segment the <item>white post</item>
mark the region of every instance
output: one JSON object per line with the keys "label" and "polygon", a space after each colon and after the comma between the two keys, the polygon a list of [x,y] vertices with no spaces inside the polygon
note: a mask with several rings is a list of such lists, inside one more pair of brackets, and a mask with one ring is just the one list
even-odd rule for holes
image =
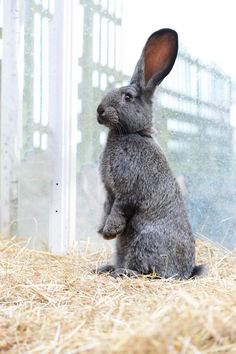
{"label": "white post", "polygon": [[17,206],[17,179],[15,174],[15,170],[20,153],[20,147],[22,108],[23,82],[23,49],[24,45],[23,26],[23,10],[22,1],[18,0],[4,0],[2,5],[3,11],[3,27],[2,60],[2,80],[1,103],[1,180],[0,189],[1,194],[0,217],[0,225],[1,233],[8,233],[11,220],[17,216],[12,214],[12,205]]}
{"label": "white post", "polygon": [[76,71],[77,65],[76,40],[76,33],[73,33],[73,25],[76,19],[77,0],[56,0],[53,18],[50,24],[50,51],[49,80],[50,84],[49,95],[49,122],[52,133],[51,144],[51,148],[53,159],[54,169],[52,181],[52,194],[49,235],[49,250],[56,253],[65,253],[71,246],[75,238],[76,186],[76,140],[77,122],[76,105],[77,90]]}

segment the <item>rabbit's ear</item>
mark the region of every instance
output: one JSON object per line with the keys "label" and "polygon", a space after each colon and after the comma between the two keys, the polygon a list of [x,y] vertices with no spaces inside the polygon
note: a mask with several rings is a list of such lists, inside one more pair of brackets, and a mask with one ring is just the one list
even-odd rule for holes
{"label": "rabbit's ear", "polygon": [[153,93],[156,86],[160,84],[162,80],[166,77],[171,70],[174,64],[177,55],[178,49],[178,37],[177,33],[173,30],[169,29],[161,29],[161,30],[154,32],[148,39],[145,45],[141,56],[138,62],[133,75],[131,79],[131,84],[135,84],[137,85],[146,91]]}

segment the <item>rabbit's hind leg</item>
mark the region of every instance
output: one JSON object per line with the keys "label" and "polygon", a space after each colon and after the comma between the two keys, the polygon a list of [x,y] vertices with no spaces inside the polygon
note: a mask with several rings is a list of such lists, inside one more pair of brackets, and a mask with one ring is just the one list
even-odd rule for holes
{"label": "rabbit's hind leg", "polygon": [[113,265],[107,264],[105,265],[104,265],[100,267],[93,269],[92,272],[97,274],[110,273],[114,271],[115,270],[115,266]]}

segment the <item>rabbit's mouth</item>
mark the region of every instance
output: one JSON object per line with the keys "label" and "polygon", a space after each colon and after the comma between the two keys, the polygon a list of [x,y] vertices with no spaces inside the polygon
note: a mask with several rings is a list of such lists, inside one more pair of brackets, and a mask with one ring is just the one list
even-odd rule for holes
{"label": "rabbit's mouth", "polygon": [[119,119],[117,111],[112,107],[108,107],[105,109],[104,110],[103,106],[99,105],[97,111],[97,119],[98,123],[106,126],[110,128],[115,127],[116,125],[119,121]]}

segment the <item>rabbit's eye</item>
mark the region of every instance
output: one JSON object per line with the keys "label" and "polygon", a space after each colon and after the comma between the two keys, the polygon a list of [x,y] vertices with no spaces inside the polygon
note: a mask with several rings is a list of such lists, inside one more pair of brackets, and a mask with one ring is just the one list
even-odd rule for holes
{"label": "rabbit's eye", "polygon": [[133,100],[133,95],[131,93],[127,92],[128,93],[125,93],[124,97],[127,102],[129,102]]}

